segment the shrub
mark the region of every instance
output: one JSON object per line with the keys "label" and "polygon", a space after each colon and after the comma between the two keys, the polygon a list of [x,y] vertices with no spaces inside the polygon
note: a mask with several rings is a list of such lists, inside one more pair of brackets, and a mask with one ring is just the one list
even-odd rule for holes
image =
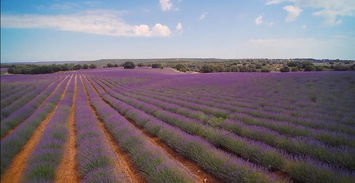
{"label": "shrub", "polygon": [[88,67],[88,64],[84,64],[82,68],[84,69],[88,69],[89,65]]}
{"label": "shrub", "polygon": [[320,66],[316,66],[315,69],[317,71],[323,71],[324,69],[324,67]]}
{"label": "shrub", "polygon": [[349,68],[344,65],[338,64],[339,65],[335,65],[334,68],[335,71],[347,71],[348,69]]}
{"label": "shrub", "polygon": [[123,69],[134,69],[135,68],[135,64],[133,62],[127,61],[129,62],[125,62],[122,66],[125,68]]}
{"label": "shrub", "polygon": [[296,67],[292,67],[291,70],[293,72],[297,72],[298,70],[298,68]]}
{"label": "shrub", "polygon": [[298,62],[297,62],[292,61],[287,64],[289,67],[297,67],[299,65]]}
{"label": "shrub", "polygon": [[309,66],[313,66],[313,63],[309,61],[304,61],[302,62],[301,63],[301,67],[305,69],[305,68]]}
{"label": "shrub", "polygon": [[142,63],[138,63],[137,66],[139,67],[141,67],[146,66]]}
{"label": "shrub", "polygon": [[82,66],[79,64],[76,65],[72,68],[75,70],[80,70]]}
{"label": "shrub", "polygon": [[314,71],[317,69],[312,65],[306,65],[304,69],[304,71]]}
{"label": "shrub", "polygon": [[200,68],[200,72],[205,73],[210,73],[214,71],[212,66],[208,65],[203,65],[201,69]]}
{"label": "shrub", "polygon": [[289,67],[284,67],[279,70],[282,72],[289,72],[290,71]]}
{"label": "shrub", "polygon": [[181,72],[186,72],[190,70],[184,65],[182,64],[178,64],[175,66],[175,70],[176,69]]}
{"label": "shrub", "polygon": [[91,69],[97,68],[98,67],[94,64],[90,64],[89,67]]}
{"label": "shrub", "polygon": [[271,69],[266,67],[262,67],[261,70],[261,72],[271,72]]}
{"label": "shrub", "polygon": [[156,64],[152,64],[152,68],[163,68],[161,64],[157,63]]}

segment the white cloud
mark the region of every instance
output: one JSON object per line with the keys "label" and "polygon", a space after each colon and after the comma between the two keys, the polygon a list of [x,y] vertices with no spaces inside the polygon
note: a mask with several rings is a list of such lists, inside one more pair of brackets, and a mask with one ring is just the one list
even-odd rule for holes
{"label": "white cloud", "polygon": [[313,15],[322,17],[325,19],[325,23],[329,25],[336,25],[341,23],[341,19],[339,18],[346,16],[355,16],[355,0],[271,0],[266,3],[268,5],[279,4],[285,2],[289,2],[293,4],[293,6],[295,6],[301,8],[311,8],[316,10],[313,14]]}
{"label": "white cloud", "polygon": [[313,15],[320,16],[324,17],[325,19],[325,23],[328,25],[337,25],[341,23],[342,21],[336,17],[339,15],[340,15],[342,14],[336,11],[330,10],[321,10],[323,11],[318,11],[313,13]]}
{"label": "white cloud", "polygon": [[284,6],[283,9],[288,12],[288,14],[285,20],[286,22],[290,22],[295,21],[302,11],[302,9],[298,8],[298,7],[290,5],[286,5],[288,6]]}
{"label": "white cloud", "polygon": [[162,12],[163,11],[167,11],[172,9],[172,4],[170,0],[159,0]]}
{"label": "white cloud", "polygon": [[267,2],[266,5],[269,5],[278,4],[286,0],[271,0]]}
{"label": "white cloud", "polygon": [[93,10],[89,11],[85,11],[77,14],[61,15],[1,15],[1,28],[50,28],[65,31],[81,32],[85,33],[123,37],[167,37],[171,35],[171,32],[168,26],[164,25],[158,23],[151,27],[145,24],[137,25],[132,25],[128,24],[119,18],[119,12],[115,11],[101,10]]}
{"label": "white cloud", "polygon": [[178,24],[177,22],[176,29],[176,30],[180,32],[181,30],[182,32],[183,26],[181,22],[179,22]]}
{"label": "white cloud", "polygon": [[255,24],[259,25],[263,23],[263,16],[258,16],[255,20]]}
{"label": "white cloud", "polygon": [[205,12],[201,14],[199,18],[199,20],[204,20],[206,18],[207,14],[207,12]]}

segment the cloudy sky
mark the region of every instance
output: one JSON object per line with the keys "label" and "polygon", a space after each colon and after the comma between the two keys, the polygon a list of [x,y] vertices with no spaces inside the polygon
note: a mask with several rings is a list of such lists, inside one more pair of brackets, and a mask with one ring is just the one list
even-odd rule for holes
{"label": "cloudy sky", "polygon": [[72,1],[62,0],[1,0],[1,62],[29,61],[72,60],[92,60],[104,58],[149,58],[204,57],[227,58],[326,58],[355,59],[355,0],[216,0],[81,0]]}

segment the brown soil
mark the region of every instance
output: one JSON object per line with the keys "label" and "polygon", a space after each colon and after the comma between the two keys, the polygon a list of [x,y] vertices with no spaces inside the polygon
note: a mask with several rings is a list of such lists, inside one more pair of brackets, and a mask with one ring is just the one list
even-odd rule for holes
{"label": "brown soil", "polygon": [[[47,98],[37,107],[39,108],[47,102],[47,101],[50,97],[50,96],[54,94],[58,87],[67,77],[67,75],[57,86],[52,92],[48,97],[47,95]],[[26,120],[26,119],[24,120],[11,129],[2,137],[1,136],[1,140],[10,134],[13,133],[22,122]],[[50,84],[49,84],[47,88],[48,88],[55,83],[53,82]]]}
{"label": "brown soil", "polygon": [[[123,172],[126,176],[126,182],[139,183],[146,182],[136,169],[128,154],[123,152],[116,143],[114,139],[110,133],[105,126],[102,120],[97,114],[97,112],[93,105],[91,104],[87,91],[85,91],[86,93],[87,99],[91,109],[97,120],[101,131],[104,134],[106,143],[110,146],[110,148],[115,155],[114,160],[114,165],[117,173]],[[83,85],[83,81],[81,80],[81,81]]]}
{"label": "brown soil", "polygon": [[293,183],[293,181],[289,176],[287,173],[280,171],[275,171],[271,173],[273,176],[278,178],[279,179],[284,181],[285,182],[289,183]]}
{"label": "brown soil", "polygon": [[[158,138],[153,136],[146,132],[142,128],[138,126],[130,119],[125,118],[129,121],[129,122],[141,132],[152,145],[157,147],[169,157],[169,159],[176,160],[174,161],[178,163],[186,170],[184,171],[190,172],[194,175],[195,179],[195,182],[204,183],[209,182],[213,183],[220,182],[215,178],[211,175],[206,172],[192,161],[187,159],[181,155],[177,153],[164,143]],[[101,98],[105,102],[112,107],[110,104],[97,93]],[[95,89],[96,91],[95,87],[91,86]]]}
{"label": "brown soil", "polygon": [[76,154],[76,143],[75,139],[76,134],[75,129],[75,121],[74,117],[75,113],[75,108],[77,92],[77,77],[75,74],[75,86],[73,99],[73,103],[71,109],[69,118],[67,123],[69,131],[69,135],[66,143],[62,161],[61,162],[57,170],[56,174],[55,183],[75,183],[79,182],[79,179],[77,173],[76,166],[76,162],[75,158]]}
{"label": "brown soil", "polygon": [[[1,183],[19,183],[22,177],[23,172],[27,165],[27,161],[32,152],[40,140],[44,130],[57,109],[58,107],[58,103],[55,107],[40,124],[34,132],[33,134],[28,141],[24,146],[20,152],[15,156],[10,165],[5,172],[1,178]],[[61,96],[61,100],[63,99],[66,93],[67,89],[69,85],[69,81],[68,81],[65,89]]]}

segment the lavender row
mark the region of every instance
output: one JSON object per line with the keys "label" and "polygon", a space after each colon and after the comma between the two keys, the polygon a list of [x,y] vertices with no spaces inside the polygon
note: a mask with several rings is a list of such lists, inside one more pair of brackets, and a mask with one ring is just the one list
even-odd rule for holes
{"label": "lavender row", "polygon": [[8,98],[9,97],[10,97],[17,94],[19,92],[20,92],[25,89],[29,87],[30,87],[30,85],[22,83],[12,83],[10,84],[12,86],[8,86],[10,85],[8,84],[4,83],[2,83],[1,86],[1,101],[2,101]]}
{"label": "lavender row", "polygon": [[[154,94],[150,94],[148,91],[142,92],[132,92],[120,87],[119,91],[126,91],[126,93],[136,93],[142,96],[150,97],[150,99],[162,101],[166,102],[164,105],[165,108],[169,108],[177,111],[173,111],[180,113],[184,115],[189,115],[189,117],[205,121],[206,122],[211,122],[215,121],[217,122],[222,120],[217,119],[213,120],[208,116],[196,110],[199,110],[205,113],[212,115],[217,112],[209,112],[212,110],[217,110],[219,109],[208,108],[204,108],[193,103],[185,102],[181,104],[181,100],[174,100],[171,98],[165,98]],[[328,136],[329,131],[309,129],[304,128],[303,126],[299,126],[291,125],[292,130],[286,130],[290,128],[284,128],[285,124],[280,122],[276,121],[277,125],[283,126],[279,131],[281,133],[286,133],[280,130],[283,129],[290,133],[289,135],[296,136],[308,136],[312,134],[318,134],[314,137],[322,141],[322,137],[323,138],[329,137],[323,140],[329,144],[333,146],[346,144],[350,146],[354,146],[353,142],[346,139],[347,135],[341,135],[333,133],[332,136]],[[250,116],[246,115],[243,113],[232,113],[229,115],[235,118],[241,114],[245,117],[249,119],[256,119],[260,120],[265,121],[265,119],[260,119]],[[268,120],[267,123],[271,123],[274,121]],[[179,104],[180,108],[175,105]],[[187,110],[188,112],[184,111],[183,109]],[[193,110],[193,114],[188,114],[192,112]],[[287,124],[287,126],[291,124]]]}
{"label": "lavender row", "polygon": [[[212,118],[204,122],[216,127],[231,131],[240,136],[246,137],[251,139],[260,141],[272,146],[278,148],[285,150],[296,155],[307,155],[313,158],[326,162],[330,162],[336,164],[340,162],[347,162],[350,164],[354,164],[355,161],[353,157],[355,150],[346,150],[346,148],[338,149],[328,147],[317,141],[313,140],[298,138],[289,138],[285,136],[280,135],[270,130],[258,127],[249,126],[242,123],[238,121],[222,120]],[[192,111],[186,110],[177,106],[157,100],[146,98],[148,97],[143,97],[126,93],[120,93],[128,97],[132,97],[139,100],[159,107],[165,110],[176,113],[181,114],[187,117],[197,115]],[[123,90],[115,90],[117,93]],[[346,138],[347,141],[352,138]],[[107,85],[105,86],[111,87]]]}
{"label": "lavender row", "polygon": [[[174,99],[178,101],[181,105],[187,104],[191,106],[193,105],[194,109],[198,110],[198,108],[202,109],[206,112],[216,111],[222,109],[223,109],[228,117],[228,113],[235,112],[244,113],[249,115],[253,117],[264,118],[274,120],[279,120],[277,121],[288,123],[288,122],[292,123],[296,125],[300,125],[316,129],[325,129],[334,131],[338,131],[343,133],[347,133],[351,135],[355,135],[355,128],[344,124],[328,123],[312,121],[305,121],[301,119],[288,119],[287,117],[283,116],[278,113],[274,115],[270,115],[262,114],[252,110],[241,110],[240,108],[228,106],[220,102],[217,103],[207,102],[209,100],[200,100],[193,97],[187,98],[189,97],[181,97],[174,95],[169,95],[158,93],[160,94],[151,94],[153,95],[157,95],[166,97],[170,99]],[[205,111],[204,106],[211,108],[211,107],[216,109],[211,109]],[[147,90],[142,92],[147,93]]]}
{"label": "lavender row", "polygon": [[1,119],[3,119],[7,117],[17,110],[31,101],[37,96],[41,94],[46,88],[52,86],[44,83],[34,90],[27,93],[22,96],[19,100],[15,101],[10,105],[6,107],[2,108],[1,113]]}
{"label": "lavender row", "polygon": [[71,78],[65,95],[63,99],[61,100],[57,109],[44,130],[40,140],[31,154],[27,162],[27,166],[24,171],[22,182],[34,183],[41,182],[53,182],[55,178],[55,174],[56,170],[59,165],[63,155],[65,142],[67,141],[69,131],[67,123],[73,102],[75,84],[73,80],[75,79]]}
{"label": "lavender row", "polygon": [[[173,93],[175,97],[176,96],[187,98],[194,96],[198,96],[198,100],[209,101],[217,107],[215,104],[220,105],[223,109],[223,107],[228,109],[237,110],[240,112],[245,111],[254,115],[270,119],[287,121],[291,120],[296,121],[317,121],[321,122],[323,121],[327,121],[327,123],[342,123],[345,125],[352,125],[351,121],[345,120],[340,121],[336,119],[334,115],[328,115],[316,113],[308,111],[307,112],[303,111],[298,111],[294,109],[282,109],[276,108],[269,104],[265,102],[263,102],[257,106],[258,102],[253,101],[253,99],[247,104],[245,103],[235,102],[236,98],[222,99],[218,99],[217,95],[211,92],[205,95],[201,92],[196,92],[191,94],[187,94],[181,90],[177,90],[177,91]],[[285,114],[287,115],[280,115]]]}
{"label": "lavender row", "polygon": [[103,121],[106,127],[112,135],[116,142],[123,150],[129,154],[132,159],[134,164],[147,180],[147,182],[193,182],[193,177],[190,172],[186,172],[175,162],[171,160],[156,147],[149,143],[147,141],[142,133],[141,133],[124,118],[120,115],[100,98],[93,88],[85,81],[85,84],[89,94],[91,103],[93,105],[99,116]]}
{"label": "lavender row", "polygon": [[[199,136],[205,139],[216,146],[221,147],[226,150],[234,153],[244,158],[262,165],[267,168],[281,170],[291,175],[296,174],[297,171],[302,171],[302,169],[295,168],[302,164],[306,164],[309,167],[313,167],[313,165],[304,161],[296,162],[286,156],[277,150],[265,145],[236,136],[230,133],[203,125],[175,114],[160,110],[153,106],[148,104],[145,104],[137,100],[129,99],[111,91],[108,87],[104,89],[111,95],[120,100],[121,100],[158,118],[191,134]],[[323,166],[319,166],[312,172],[312,176],[315,176],[322,172],[326,174],[330,177],[336,175],[334,173]],[[298,180],[303,178],[296,175],[293,178]],[[106,101],[112,101],[112,99]]]}
{"label": "lavender row", "polygon": [[99,130],[100,128],[94,114],[90,108],[90,105],[87,98],[85,94],[85,90],[82,84],[79,79],[78,84],[78,90],[75,107],[76,111],[75,112],[76,137],[77,150],[76,159],[78,163],[78,169],[80,180],[80,182],[117,182],[119,179],[122,183],[126,181],[125,176],[120,172],[115,172],[114,161],[114,155],[108,144],[105,142],[103,133]]}
{"label": "lavender row", "polygon": [[58,84],[58,88],[54,92],[48,99],[45,104],[41,106],[28,118],[22,123],[10,134],[1,139],[1,174],[3,174],[6,169],[9,165],[12,160],[28,141],[34,132],[40,124],[46,117],[53,110],[60,100],[61,96],[65,89],[65,83],[67,82],[67,78],[64,81]]}
{"label": "lavender row", "polygon": [[[324,130],[317,129],[311,128],[306,128],[300,125],[294,124],[285,123],[280,121],[276,121],[268,120],[262,118],[258,118],[244,113],[237,113],[235,112],[227,114],[229,112],[225,111],[226,116],[232,119],[239,119],[248,124],[262,126],[276,131],[282,134],[294,136],[309,136],[321,141],[327,144],[334,146],[339,146],[346,145],[351,147],[355,147],[354,142],[347,139],[340,133],[329,133],[329,131],[335,131],[340,129],[339,126],[328,127],[328,129]],[[158,95],[147,92],[135,92],[135,93],[146,96],[166,102],[176,104],[188,108],[195,110],[201,111],[207,114],[216,115],[216,112],[221,112],[221,109],[213,109],[211,105],[209,106],[200,105],[195,103],[182,101],[182,99],[178,100],[171,97],[158,96]],[[353,134],[355,129],[347,127],[346,129],[345,127],[340,130],[348,134]],[[324,123],[322,126],[324,127]]]}
{"label": "lavender row", "polygon": [[[298,126],[290,124],[286,124],[278,121],[274,121],[257,118],[247,115],[243,113],[232,113],[228,116],[233,119],[238,119],[248,124],[252,125],[256,125],[266,127],[276,131],[279,133],[287,135],[313,137],[318,140],[327,144],[334,146],[341,146],[346,145],[351,147],[355,147],[355,142],[348,139],[352,138],[351,136],[348,138],[348,135],[344,135],[337,133],[332,133],[328,130],[321,130],[309,129],[302,126]],[[163,101],[172,104],[176,104],[182,107],[186,107],[193,110],[198,110],[203,112],[207,114],[213,115],[220,114],[217,116],[223,116],[223,111],[226,115],[227,112],[216,108],[210,108],[213,106],[204,106],[189,102],[183,102],[180,100],[175,100],[171,97],[169,98],[155,95],[148,92],[130,92],[135,93],[145,96]],[[211,122],[214,123],[222,121],[224,119],[217,118],[213,119],[207,119]],[[203,118],[205,116],[197,113],[191,117]],[[124,87],[116,91],[125,91]]]}
{"label": "lavender row", "polygon": [[29,86],[20,91],[15,93],[12,95],[1,100],[1,107],[2,109],[23,97],[23,95],[32,91],[35,89],[36,89],[37,86],[30,85],[32,86]]}
{"label": "lavender row", "polygon": [[[255,93],[255,91],[262,91],[261,95],[265,98],[265,92],[262,87],[260,89],[259,85],[252,85],[252,91],[247,88],[251,86],[245,87],[241,87],[244,89],[234,88],[239,90],[233,91],[228,89],[235,86],[239,84],[234,82],[232,83],[224,83],[226,84],[223,89],[214,91],[214,90],[220,86],[214,88],[212,87],[206,87],[214,84],[209,80],[214,79],[214,77],[219,78],[218,82],[223,83],[230,75],[222,78],[218,76],[222,75],[224,74],[220,74],[210,78],[206,79],[207,76],[199,77],[200,79],[202,78],[203,80],[199,80],[198,83],[194,82],[193,83],[190,81],[198,80],[191,77],[181,77],[183,82],[175,82],[180,80],[178,78],[171,81],[169,79],[169,83],[165,83],[161,84],[159,83],[153,87],[142,87],[148,89],[152,88],[153,89],[160,90],[160,88],[165,87],[161,90],[172,88],[175,90],[178,89],[174,94],[179,94],[179,92],[184,93],[189,93],[190,91],[194,91],[191,93],[197,96],[202,93],[208,93],[211,95],[206,98],[211,98],[208,100],[213,100],[213,98],[218,98],[225,93],[229,94],[233,94],[239,91],[243,91],[248,90],[247,95],[250,93]],[[234,101],[245,98],[248,98],[248,96],[242,96],[243,98],[233,95],[234,97],[228,98],[230,99],[220,100],[224,103],[229,103],[230,101]],[[248,103],[258,103],[259,101],[252,100]],[[272,102],[272,104],[283,102],[285,100],[281,100],[277,102]],[[294,105],[289,105],[289,102],[286,106],[294,107]],[[238,82],[243,83],[246,81],[240,80]],[[246,80],[249,78],[243,78]],[[259,86],[256,89],[255,86]],[[203,90],[207,88],[209,90]],[[200,92],[194,92],[196,91],[202,91]],[[200,87],[203,85],[203,88]],[[237,76],[240,77],[240,75]],[[259,78],[262,79],[264,78]]]}
{"label": "lavender row", "polygon": [[48,96],[53,92],[56,87],[56,83],[47,88],[31,101],[17,110],[15,111],[9,116],[1,122],[1,137],[3,137],[7,134],[9,130],[13,129],[15,127],[31,115],[40,105],[43,101],[45,101]]}
{"label": "lavender row", "polygon": [[50,77],[47,76],[49,75],[40,75],[42,76],[36,75],[27,76],[19,75],[13,75],[1,76],[1,100],[3,100],[7,98],[17,94],[17,93],[27,89],[27,88],[37,84],[37,82],[48,82],[62,78],[62,74],[57,74],[59,75],[54,75]]}
{"label": "lavender row", "polygon": [[94,83],[93,84],[95,87],[105,100],[105,101],[109,103],[117,110],[132,120],[139,126],[145,129],[149,133],[157,137],[183,156],[194,161],[208,172],[214,175],[225,182],[269,182],[273,179],[268,176],[264,170],[254,165],[240,159],[235,158],[217,149],[203,139],[186,133],[177,128],[171,126],[158,119],[132,107],[132,106],[118,100],[105,93],[104,90]]}
{"label": "lavender row", "polygon": [[[346,99],[338,104],[352,104],[346,98],[347,96],[354,97],[354,95],[349,92],[344,92],[344,89],[350,84],[341,78],[345,76],[349,78],[352,77],[350,73],[338,74],[340,73],[328,73],[326,74],[307,74],[303,75],[299,74],[291,75],[283,75],[281,80],[279,75],[268,74],[270,75],[238,75],[234,78],[227,74],[221,74],[208,76],[196,76],[195,79],[187,77],[173,81],[174,85],[168,84],[168,87],[181,88],[191,88],[198,89],[202,87],[208,88],[208,92],[216,94],[212,97],[217,97],[225,95],[232,96],[230,99],[226,98],[224,102],[239,100],[243,100],[252,103],[265,101],[266,103],[275,104],[283,104],[283,107],[287,106],[294,108],[298,106],[298,104],[306,104],[300,107],[307,109],[311,109],[311,111],[316,111],[320,110],[328,114],[332,113],[334,111],[324,110],[324,106],[314,107],[308,98],[308,95],[299,95],[310,91],[316,89],[320,92],[316,92],[317,96],[319,96],[325,93],[329,98],[329,94],[337,94],[336,92],[340,93],[343,97],[339,97],[334,101],[327,104],[333,104],[341,99]],[[311,86],[317,83],[308,82],[311,80],[318,80],[324,83],[316,87],[311,88]],[[337,108],[348,112],[351,108],[341,105],[337,105]],[[307,103],[304,99],[308,99]],[[279,99],[276,102],[275,99]]]}
{"label": "lavender row", "polygon": [[355,136],[351,134],[348,134],[354,129],[348,129],[349,133],[342,133],[340,132],[334,131],[331,129],[323,130],[325,129],[312,129],[302,126],[291,124],[286,124],[278,121],[261,119],[242,113],[232,113],[230,118],[233,120],[237,120],[241,121],[246,124],[260,126],[265,127],[278,132],[278,133],[283,134],[287,136],[298,137],[311,137],[319,141],[334,147],[338,147],[347,146],[353,148],[355,147],[354,141],[351,141]]}
{"label": "lavender row", "polygon": [[[186,87],[187,88],[180,86],[189,82],[183,82],[185,83],[180,83],[179,87],[171,88],[170,87],[168,82],[167,86],[161,84],[157,87],[152,87],[148,84],[149,87],[145,87],[145,90],[155,90],[159,92],[167,92],[172,93],[176,95],[188,95],[186,94],[192,95],[199,96],[200,99],[201,96],[205,96],[209,101],[213,101],[225,103],[236,104],[237,106],[249,108],[254,109],[259,108],[259,107],[251,105],[251,104],[256,103],[260,103],[252,99],[246,103],[241,102],[235,103],[236,100],[241,100],[241,98],[231,97],[227,98],[223,96],[221,96],[222,92],[220,91],[219,90],[216,94],[210,90],[206,92],[206,90],[201,90],[201,88],[195,87],[193,85]],[[285,106],[280,106],[276,108],[274,106],[273,110],[280,112],[285,111],[284,108]],[[265,106],[264,105],[268,107],[263,109],[267,110],[268,109],[272,106],[276,105],[274,102],[272,105],[264,102],[262,102],[262,107]],[[291,109],[289,104],[285,107],[293,111],[296,109],[293,106]],[[110,78],[110,80],[114,79],[115,78]],[[170,83],[174,83],[176,82],[172,82]],[[230,85],[227,86],[230,87]],[[329,117],[329,115],[326,116]]]}
{"label": "lavender row", "polygon": [[[248,100],[245,97],[243,100],[237,97],[229,97],[221,96],[221,93],[214,93],[210,91],[204,92],[200,90],[194,91],[187,91],[180,88],[174,88],[174,95],[178,95],[182,97],[188,97],[192,95],[199,96],[198,98],[217,103],[229,104],[227,105],[232,106],[236,106],[244,108],[255,109],[261,109],[265,111],[273,112],[277,112],[288,113],[292,116],[297,116],[305,118],[312,120],[319,118],[328,120],[333,118],[333,122],[337,120],[334,115],[330,115],[323,113],[316,112],[307,110],[303,110],[297,109],[293,106],[288,105],[286,106],[280,106],[275,103],[269,103],[262,101],[256,101],[254,97]],[[164,90],[156,89],[155,92],[164,92]],[[154,90],[154,88],[151,89]]]}

